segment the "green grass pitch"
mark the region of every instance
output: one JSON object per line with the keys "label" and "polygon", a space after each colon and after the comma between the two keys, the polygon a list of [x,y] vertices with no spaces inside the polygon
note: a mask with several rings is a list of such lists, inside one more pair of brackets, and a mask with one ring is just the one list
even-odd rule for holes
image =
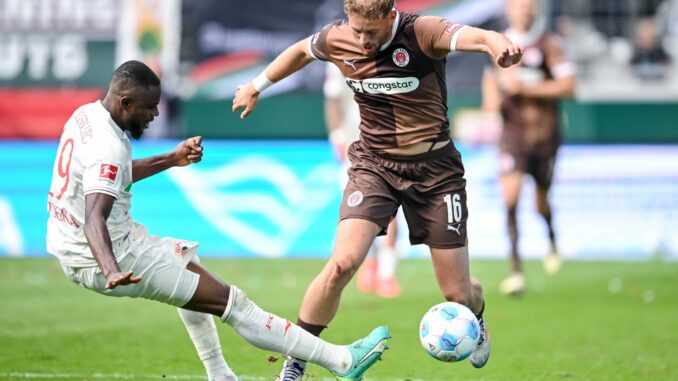
{"label": "green grass pitch", "polygon": [[[400,298],[387,300],[357,292],[354,281],[347,287],[337,316],[322,337],[336,343],[349,343],[366,334],[377,324],[390,325],[393,338],[383,360],[366,374],[366,380],[472,380],[481,381],[503,380],[678,380],[678,263],[657,261],[639,262],[567,262],[557,277],[545,277],[538,262],[527,262],[528,292],[520,298],[502,297],[496,290],[508,266],[504,261],[472,261],[472,271],[484,283],[487,301],[486,317],[492,337],[492,355],[488,366],[481,370],[473,369],[467,361],[455,364],[440,363],[426,355],[418,341],[418,322],[427,308],[442,301],[432,273],[430,260],[411,260],[400,263],[399,274],[404,291]],[[174,379],[195,380],[205,379],[203,368],[174,308],[151,301],[105,297],[83,289],[69,282],[61,272],[54,258],[1,258],[0,266],[0,380],[47,379],[55,380],[150,379]],[[236,284],[263,308],[294,321],[306,286],[323,265],[322,260],[206,259],[203,263],[228,282]],[[218,327],[225,356],[230,365],[245,381],[272,380],[282,364],[269,353],[252,347],[234,333],[228,325],[218,323]],[[310,366],[306,380],[328,380],[331,374],[320,367]]]}

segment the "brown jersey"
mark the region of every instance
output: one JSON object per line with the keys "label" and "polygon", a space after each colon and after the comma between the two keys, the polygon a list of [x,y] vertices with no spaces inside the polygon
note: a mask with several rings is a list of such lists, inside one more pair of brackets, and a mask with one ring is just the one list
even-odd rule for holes
{"label": "brown jersey", "polygon": [[[544,155],[551,155],[556,152],[561,141],[559,103],[557,99],[534,98],[522,96],[504,96],[502,100],[501,111],[504,121],[504,126],[500,144],[501,148],[504,152],[517,153],[536,153]],[[512,69],[496,71],[499,82],[502,75],[517,75],[519,80],[525,84],[534,84],[550,79],[573,74],[573,66],[565,59],[557,37],[547,33],[536,33],[521,36],[517,35],[512,36],[511,31],[507,31],[508,37],[524,46],[525,50],[521,63]]]}
{"label": "brown jersey", "polygon": [[444,67],[454,33],[464,27],[441,18],[398,12],[393,28],[390,41],[383,45],[375,58],[369,58],[364,55],[347,22],[339,21],[329,25],[309,39],[309,53],[315,58],[334,63],[341,71],[355,94],[354,98],[359,105],[361,121],[361,140],[368,149],[375,150],[387,149],[424,141],[442,141],[450,138],[447,103],[447,93]]}

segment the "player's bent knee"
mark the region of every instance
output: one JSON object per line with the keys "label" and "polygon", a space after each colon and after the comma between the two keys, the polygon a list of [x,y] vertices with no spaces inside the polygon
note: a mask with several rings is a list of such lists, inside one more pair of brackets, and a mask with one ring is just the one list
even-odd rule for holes
{"label": "player's bent knee", "polygon": [[333,262],[330,269],[330,275],[329,279],[330,285],[339,285],[347,283],[354,276],[358,269],[359,265],[349,260],[338,260]]}

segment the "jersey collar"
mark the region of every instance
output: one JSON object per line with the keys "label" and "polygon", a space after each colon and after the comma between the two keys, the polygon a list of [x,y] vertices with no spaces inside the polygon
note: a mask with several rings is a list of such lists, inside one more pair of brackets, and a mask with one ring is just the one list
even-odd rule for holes
{"label": "jersey collar", "polygon": [[98,100],[96,103],[99,110],[103,116],[111,130],[116,136],[122,140],[126,138],[126,134],[117,124],[112,118],[109,112],[105,108],[101,100]]}
{"label": "jersey collar", "polygon": [[400,18],[400,14],[401,13],[396,10],[396,17],[394,21],[391,33],[391,36],[389,40],[384,44],[380,47],[380,51],[383,51],[388,48],[393,41],[395,37],[399,24]]}
{"label": "jersey collar", "polygon": [[536,44],[543,34],[545,30],[544,23],[540,20],[536,20],[530,30],[525,33],[520,33],[511,28],[508,29],[505,34],[513,42],[521,45],[524,47],[532,46]]}

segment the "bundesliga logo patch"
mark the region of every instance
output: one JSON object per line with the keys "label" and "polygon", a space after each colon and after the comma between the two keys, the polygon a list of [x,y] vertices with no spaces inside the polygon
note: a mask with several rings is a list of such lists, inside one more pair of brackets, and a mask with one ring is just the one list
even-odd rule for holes
{"label": "bundesliga logo patch", "polygon": [[106,179],[111,181],[115,181],[117,177],[118,169],[118,167],[114,165],[110,164],[101,164],[100,171],[100,176],[99,174],[100,179]]}
{"label": "bundesliga logo patch", "polygon": [[410,61],[409,53],[404,49],[400,48],[396,49],[395,49],[392,55],[393,62],[399,67],[403,67],[407,65]]}

